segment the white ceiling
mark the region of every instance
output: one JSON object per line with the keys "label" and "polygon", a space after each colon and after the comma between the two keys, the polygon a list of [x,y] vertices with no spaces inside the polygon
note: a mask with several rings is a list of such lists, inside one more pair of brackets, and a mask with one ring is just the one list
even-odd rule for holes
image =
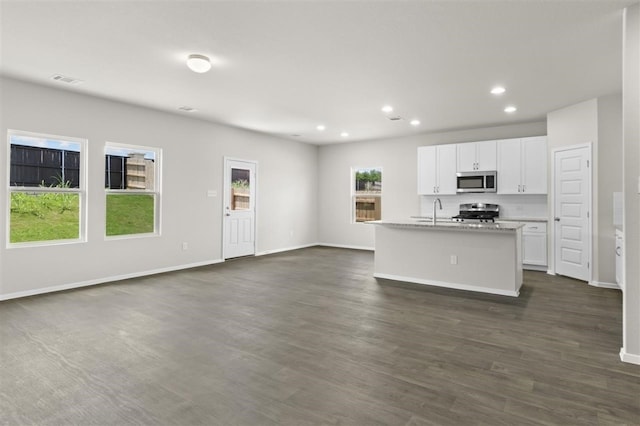
{"label": "white ceiling", "polygon": [[[12,77],[317,144],[396,137],[410,134],[542,120],[548,112],[587,99],[621,91],[621,54],[622,8],[638,0],[560,1],[105,1],[1,1],[1,74]],[[184,63],[191,52],[211,56],[215,67],[205,75],[191,72]],[[82,84],[71,86],[49,80],[56,73],[83,80]],[[391,122],[380,109],[389,103],[404,120]],[[504,85],[508,91],[498,98],[488,92],[496,84]],[[502,112],[508,103],[519,107],[514,115]],[[187,114],[176,109],[185,105],[198,110]],[[421,119],[421,126],[411,127],[409,119]],[[317,124],[327,125],[324,133],[316,130]],[[342,131],[349,132],[349,139],[340,137]]]}

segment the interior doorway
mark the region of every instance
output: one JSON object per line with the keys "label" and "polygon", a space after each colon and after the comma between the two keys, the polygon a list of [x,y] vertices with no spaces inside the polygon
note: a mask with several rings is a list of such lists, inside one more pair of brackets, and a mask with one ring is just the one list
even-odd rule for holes
{"label": "interior doorway", "polygon": [[255,255],[256,188],[257,178],[256,173],[257,163],[253,161],[225,158],[224,176],[223,231],[223,258],[228,259],[237,257]]}
{"label": "interior doorway", "polygon": [[591,278],[591,242],[592,238],[591,215],[592,191],[591,162],[591,144],[586,144],[553,150],[554,180],[553,187],[554,235],[553,241],[555,273],[589,282]]}

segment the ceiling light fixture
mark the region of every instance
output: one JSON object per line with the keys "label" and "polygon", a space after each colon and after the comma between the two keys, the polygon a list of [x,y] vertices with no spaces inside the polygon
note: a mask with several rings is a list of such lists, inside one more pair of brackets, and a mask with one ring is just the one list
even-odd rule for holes
{"label": "ceiling light fixture", "polygon": [[509,113],[513,113],[518,110],[517,109],[515,106],[507,106],[504,110],[504,112]]}
{"label": "ceiling light fixture", "polygon": [[410,123],[412,126],[416,126],[420,125],[420,121],[416,119],[412,120],[411,119]]}
{"label": "ceiling light fixture", "polygon": [[497,87],[492,88],[490,92],[491,94],[498,95],[505,93],[506,89],[505,88],[500,86],[495,86]]}
{"label": "ceiling light fixture", "polygon": [[197,73],[205,73],[211,69],[211,64],[210,59],[206,56],[198,54],[190,54],[187,60],[187,66],[193,71]]}
{"label": "ceiling light fixture", "polygon": [[326,128],[326,126],[321,124],[322,125],[318,125],[317,128],[318,131],[324,131]]}
{"label": "ceiling light fixture", "polygon": [[340,136],[345,138],[349,136],[350,135],[346,132],[342,132],[340,135]]}
{"label": "ceiling light fixture", "polygon": [[393,108],[391,106],[387,105],[385,105],[384,107],[383,105],[382,111],[386,113],[389,113],[393,111]]}

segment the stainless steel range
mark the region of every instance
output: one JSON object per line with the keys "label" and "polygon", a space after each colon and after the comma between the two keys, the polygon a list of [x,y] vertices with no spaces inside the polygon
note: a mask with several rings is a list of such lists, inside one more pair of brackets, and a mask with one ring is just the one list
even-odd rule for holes
{"label": "stainless steel range", "polygon": [[494,222],[499,216],[499,205],[495,204],[481,203],[469,203],[465,204],[460,204],[459,213],[458,215],[452,217],[453,220],[459,222]]}

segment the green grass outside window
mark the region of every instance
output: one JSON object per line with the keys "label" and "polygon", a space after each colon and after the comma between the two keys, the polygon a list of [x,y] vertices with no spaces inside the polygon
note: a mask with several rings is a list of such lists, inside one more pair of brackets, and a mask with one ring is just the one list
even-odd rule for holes
{"label": "green grass outside window", "polygon": [[142,194],[108,194],[106,204],[106,236],[114,236],[147,233],[154,233],[154,196]]}

